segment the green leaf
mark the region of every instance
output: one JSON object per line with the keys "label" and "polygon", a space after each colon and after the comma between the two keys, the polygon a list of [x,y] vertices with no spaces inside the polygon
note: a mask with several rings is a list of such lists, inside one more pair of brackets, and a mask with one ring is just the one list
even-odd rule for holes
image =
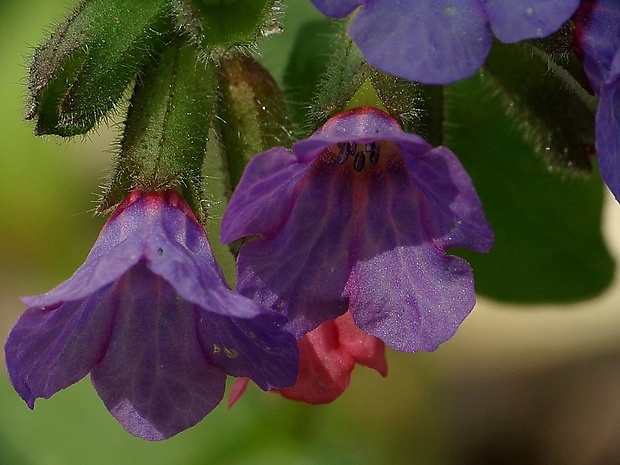
{"label": "green leaf", "polygon": [[533,42],[510,45],[495,43],[484,67],[485,82],[497,91],[510,115],[514,118],[523,135],[533,146],[538,153],[544,155],[551,167],[565,169],[574,172],[589,173],[592,169],[590,158],[594,150],[594,116],[596,109],[596,98],[589,94],[569,70],[575,69],[576,56],[566,53],[553,60],[552,55]]}
{"label": "green leaf", "polygon": [[45,43],[36,48],[30,65],[29,84],[29,101],[26,119],[37,119],[35,133],[39,135],[50,134],[69,136],[85,133],[95,126],[118,102],[142,65],[164,44],[173,28],[167,0],[83,0],[66,22],[56,29]]}
{"label": "green leaf", "polygon": [[612,280],[615,265],[601,234],[601,214],[604,197],[603,185],[597,174],[590,177],[559,176],[545,168],[545,164],[535,149],[523,140],[521,132],[514,129],[515,123],[505,113],[503,104],[489,85],[475,77],[447,88],[446,93],[447,125],[447,144],[457,155],[470,174],[496,236],[495,247],[487,254],[462,253],[473,265],[477,289],[480,293],[499,300],[531,303],[554,302],[570,302],[593,297],[605,290]]}
{"label": "green leaf", "polygon": [[365,61],[360,50],[349,37],[344,27],[346,23],[340,22],[341,30],[333,39],[335,43],[334,50],[320,79],[310,114],[310,121],[313,128],[320,126],[329,118],[347,108],[356,94],[368,79],[372,69]]}
{"label": "green leaf", "polygon": [[[397,119],[404,130],[410,132],[415,132],[419,133],[424,129],[429,129],[425,124],[424,117],[430,113],[422,110],[423,103],[421,87],[418,83],[407,81],[379,71],[373,68],[370,74],[370,79],[380,99],[382,105],[387,111],[390,114]],[[437,119],[441,124],[442,118]]]}

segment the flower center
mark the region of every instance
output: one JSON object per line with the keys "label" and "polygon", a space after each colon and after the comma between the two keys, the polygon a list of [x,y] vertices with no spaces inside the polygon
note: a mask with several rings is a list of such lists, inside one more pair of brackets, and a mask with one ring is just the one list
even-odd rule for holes
{"label": "flower center", "polygon": [[335,161],[341,165],[351,166],[355,172],[360,173],[373,167],[384,168],[395,161],[394,154],[400,152],[395,144],[388,142],[371,141],[366,143],[345,142],[336,144],[328,148],[324,153],[324,160],[332,163]]}
{"label": "flower center", "polygon": [[373,141],[362,145],[350,142],[347,142],[338,144],[338,150],[337,160],[339,164],[343,164],[351,157],[353,157],[353,167],[355,171],[360,172],[365,168],[367,155],[373,166],[378,164],[380,153],[380,149],[377,143]]}

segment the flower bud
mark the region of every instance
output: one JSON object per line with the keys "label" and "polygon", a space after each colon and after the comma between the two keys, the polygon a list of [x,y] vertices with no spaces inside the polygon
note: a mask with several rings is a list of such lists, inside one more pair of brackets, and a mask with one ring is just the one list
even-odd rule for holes
{"label": "flower bud", "polygon": [[232,47],[247,46],[253,47],[257,38],[271,34],[280,30],[275,17],[275,0],[178,0],[173,2],[179,27],[190,35],[192,41],[202,49],[203,58],[212,58],[228,50]]}
{"label": "flower bud", "polygon": [[246,164],[252,156],[275,146],[282,145],[289,146],[293,141],[288,114],[283,95],[274,79],[266,69],[254,59],[248,56],[239,55],[232,57],[225,57],[219,60],[218,65],[219,97],[217,107],[217,121],[225,162],[229,172],[230,193],[239,180]]}
{"label": "flower bud", "polygon": [[29,97],[26,120],[36,120],[35,134],[39,135],[50,134],[69,136],[86,133],[114,107],[140,68],[163,44],[172,30],[171,14],[167,0],[83,0],[63,25],[57,28],[46,42],[36,48],[30,64],[28,91]]}

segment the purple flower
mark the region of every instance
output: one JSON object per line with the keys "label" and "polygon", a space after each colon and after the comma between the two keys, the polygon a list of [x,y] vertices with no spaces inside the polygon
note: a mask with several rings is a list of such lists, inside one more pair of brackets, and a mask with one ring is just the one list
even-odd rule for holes
{"label": "purple flower", "polygon": [[15,389],[32,409],[37,397],[47,398],[90,373],[94,387],[113,416],[132,434],[151,440],[168,438],[196,424],[219,403],[224,394],[226,375],[250,377],[263,389],[293,385],[297,374],[298,352],[295,337],[281,329],[286,320],[267,311],[254,302],[230,290],[225,283],[204,231],[181,196],[175,192],[148,193],[133,191],[111,216],[85,262],[71,278],[46,294],[22,299],[29,307],[10,332],[5,348],[8,371]]}
{"label": "purple flower", "polygon": [[369,63],[382,71],[410,80],[431,84],[446,84],[472,75],[484,62],[492,44],[493,35],[503,43],[512,43],[527,39],[544,37],[558,30],[563,23],[569,19],[579,4],[578,0],[372,0],[310,0],[322,13],[333,18],[343,18],[358,8],[349,28],[349,33]]}
{"label": "purple flower", "polygon": [[250,161],[222,220],[222,240],[226,243],[247,236],[255,236],[242,246],[238,258],[238,291],[282,313],[289,318],[289,328],[298,338],[326,321],[335,319],[349,309],[357,326],[396,349],[404,351],[433,350],[452,336],[475,304],[472,273],[467,261],[445,253],[448,247],[463,247],[483,252],[491,249],[493,237],[470,179],[453,153],[443,147],[433,148],[420,137],[403,132],[397,122],[379,110],[364,107],[334,116],[312,136],[293,145],[293,154],[281,146],[260,154]]}
{"label": "purple flower", "polygon": [[581,57],[585,72],[593,89],[599,97],[599,101],[596,117],[596,149],[599,160],[599,168],[603,179],[619,202],[620,200],[620,3],[616,0],[590,0],[583,2],[575,17],[577,51]]}

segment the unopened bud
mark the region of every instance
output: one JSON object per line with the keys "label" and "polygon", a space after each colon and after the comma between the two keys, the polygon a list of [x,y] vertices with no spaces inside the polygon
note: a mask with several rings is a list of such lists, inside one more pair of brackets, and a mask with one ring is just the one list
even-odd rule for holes
{"label": "unopened bud", "polygon": [[291,126],[284,98],[277,84],[267,70],[253,58],[246,56],[221,58],[218,64],[219,98],[217,108],[217,122],[230,181],[230,194],[238,182],[245,166],[252,156],[275,146],[289,146],[293,141]]}
{"label": "unopened bud", "polygon": [[86,133],[115,106],[141,67],[167,40],[173,28],[170,9],[166,0],[83,0],[63,25],[57,28],[46,42],[36,48],[30,64],[29,83],[29,100],[26,119],[36,119],[36,135],[51,134],[70,136]]}
{"label": "unopened bud", "polygon": [[245,47],[255,48],[255,43],[258,38],[279,31],[275,13],[277,9],[275,5],[275,0],[174,0],[173,4],[175,8],[179,28],[189,34],[191,41],[200,47],[202,51],[202,59],[210,59],[232,50]]}

